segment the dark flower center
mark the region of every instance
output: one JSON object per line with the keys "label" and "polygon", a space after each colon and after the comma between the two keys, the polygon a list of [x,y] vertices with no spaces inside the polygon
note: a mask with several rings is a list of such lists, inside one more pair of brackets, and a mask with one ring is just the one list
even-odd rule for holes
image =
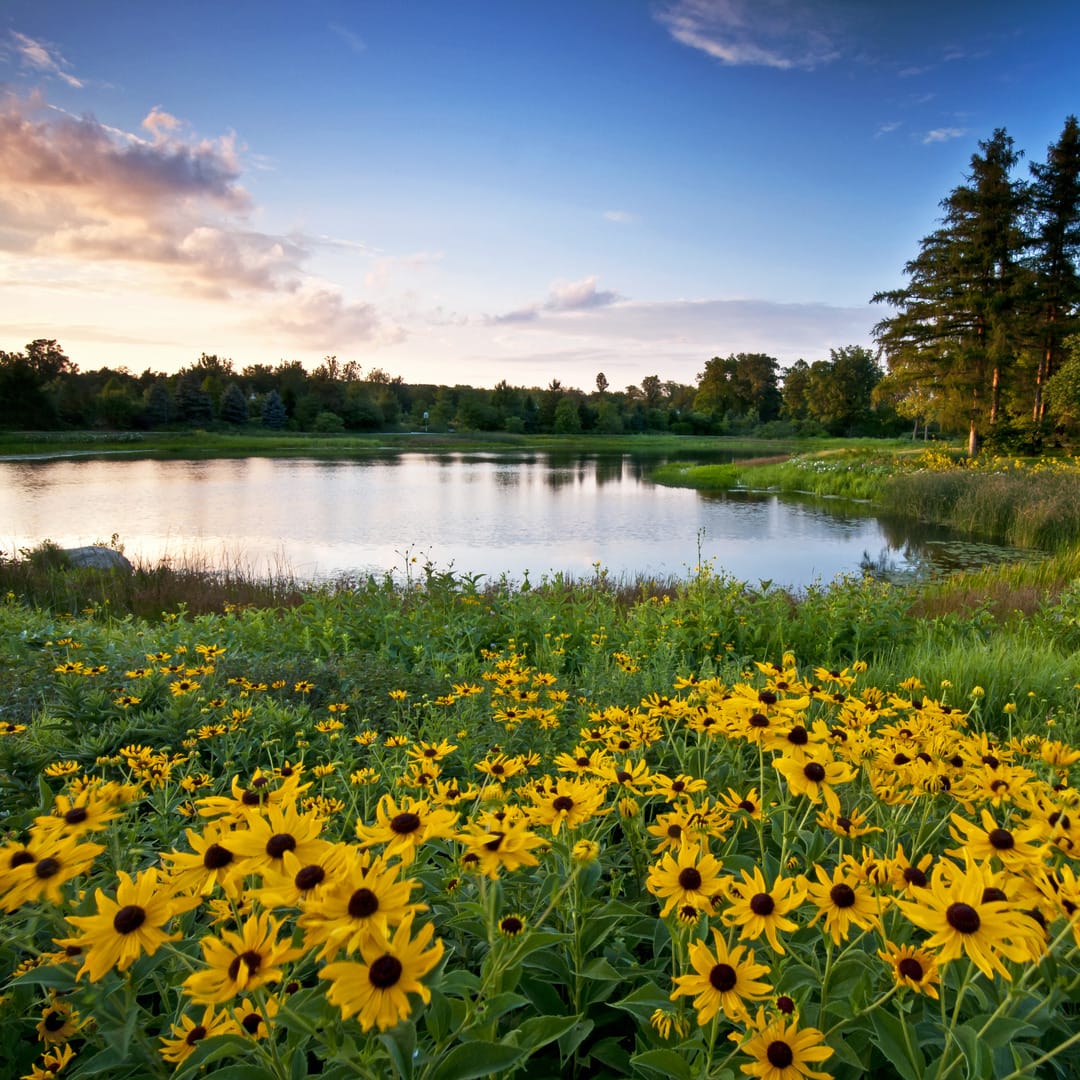
{"label": "dark flower center", "polygon": [[749,907],[755,915],[766,916],[772,913],[775,907],[775,902],[771,895],[767,893],[758,893],[752,897],[749,903]]}
{"label": "dark flower center", "polygon": [[624,784],[632,779],[632,774],[624,770],[618,770],[615,775],[617,780],[620,784]]}
{"label": "dark flower center", "polygon": [[88,819],[89,813],[85,807],[72,807],[63,815],[66,823],[73,825],[80,824]]}
{"label": "dark flower center", "polygon": [[927,887],[928,880],[924,872],[917,867],[913,866],[908,866],[903,871],[903,877],[908,884],[918,887]]}
{"label": "dark flower center", "polygon": [[240,970],[241,962],[247,967],[249,973],[253,973],[257,971],[262,962],[262,958],[260,953],[254,950],[248,950],[234,958],[227,970],[228,977],[232,980],[236,980]]}
{"label": "dark flower center", "polygon": [[260,1014],[254,1012],[248,1014],[240,1021],[241,1025],[249,1035],[255,1036],[263,1019]]}
{"label": "dark flower center", "polygon": [[922,965],[916,960],[910,957],[905,957],[898,962],[897,969],[900,975],[915,982],[919,982],[923,977],[924,973]]}
{"label": "dark flower center", "polygon": [[787,741],[795,745],[806,745],[809,741],[808,731],[801,725],[797,725],[792,728],[787,737]]}
{"label": "dark flower center", "polygon": [[188,1045],[193,1045],[206,1037],[207,1033],[206,1027],[200,1024],[191,1029],[185,1040]]}
{"label": "dark flower center", "polygon": [[523,922],[515,916],[506,916],[500,923],[500,928],[503,933],[510,936],[515,936],[521,933],[524,928]]}
{"label": "dark flower center", "polygon": [[769,726],[769,720],[764,714],[758,713],[754,713],[749,718],[748,722],[751,727],[763,728]]}
{"label": "dark flower center", "polygon": [[804,767],[804,776],[812,782],[819,783],[825,779],[826,773],[824,766],[816,762],[809,762]]}
{"label": "dark flower center", "polygon": [[1000,765],[1000,761],[996,756],[989,754],[982,756],[982,762],[992,769],[996,769]]}
{"label": "dark flower center", "polygon": [[847,883],[841,883],[832,887],[830,891],[830,898],[833,904],[839,908],[847,908],[853,906],[856,901],[856,895],[853,889]]}
{"label": "dark flower center", "polygon": [[387,989],[397,984],[401,976],[403,968],[401,963],[397,958],[390,955],[385,955],[375,960],[369,967],[369,982],[378,989]]}
{"label": "dark flower center", "polygon": [[678,880],[678,884],[682,889],[690,891],[699,889],[702,883],[702,878],[700,873],[695,867],[686,867],[679,873]]}
{"label": "dark flower center", "polygon": [[390,822],[390,827],[392,831],[400,835],[408,835],[418,830],[421,823],[421,819],[417,814],[410,812],[403,812],[396,815]]}
{"label": "dark flower center", "polygon": [[774,705],[777,700],[777,696],[772,692],[767,690],[759,691],[758,699],[761,703],[767,706]]}
{"label": "dark flower center", "polygon": [[684,781],[678,780],[672,782],[671,788],[673,792],[680,793],[685,789],[686,785]]}
{"label": "dark flower center", "polygon": [[322,883],[325,879],[326,873],[322,866],[314,864],[303,867],[294,877],[294,884],[300,891],[307,891]]}
{"label": "dark flower center", "polygon": [[365,887],[355,891],[350,898],[348,905],[348,913],[353,918],[365,918],[371,916],[379,907],[379,899],[373,891]]}
{"label": "dark flower center", "polygon": [[737,981],[737,972],[731,965],[721,963],[713,966],[709,974],[709,981],[713,988],[722,993],[732,990]]}
{"label": "dark flower center", "polygon": [[786,1041],[776,1040],[769,1044],[766,1050],[766,1058],[771,1065],[778,1069],[784,1069],[790,1066],[794,1060],[794,1052]]}
{"label": "dark flower center", "polygon": [[214,870],[219,869],[229,864],[233,858],[233,853],[221,845],[213,843],[204,851],[203,861],[204,867],[209,870]]}
{"label": "dark flower center", "polygon": [[55,1011],[51,1011],[44,1017],[43,1022],[45,1029],[52,1033],[61,1030],[64,1026],[66,1022],[66,1018],[64,1014]]}
{"label": "dark flower center", "polygon": [[574,801],[571,797],[564,795],[560,795],[553,800],[552,807],[557,811],[568,811],[572,809],[574,805]]}
{"label": "dark flower center", "polygon": [[950,905],[946,911],[946,920],[952,928],[963,934],[972,934],[977,932],[981,925],[981,920],[977,911],[967,903],[958,902]]}
{"label": "dark flower center", "polygon": [[241,801],[244,805],[251,806],[258,805],[262,802],[263,796],[258,790],[245,790],[241,797]]}
{"label": "dark flower center", "polygon": [[46,880],[56,875],[61,869],[61,865],[59,861],[52,857],[45,857],[37,862],[35,869],[35,874],[39,879]]}
{"label": "dark flower center", "polygon": [[281,833],[272,835],[266,844],[265,851],[271,858],[280,859],[286,851],[294,851],[297,845],[295,837],[287,833]]}
{"label": "dark flower center", "polygon": [[499,832],[492,834],[492,839],[487,842],[483,845],[486,851],[497,852],[506,834]]}
{"label": "dark flower center", "polygon": [[677,823],[673,823],[667,827],[667,836],[673,839],[677,839],[681,837],[682,833],[682,826]]}
{"label": "dark flower center", "polygon": [[907,755],[899,751],[893,758],[893,764],[900,766],[908,763],[912,760]]}
{"label": "dark flower center", "polygon": [[29,850],[21,849],[13,854],[9,861],[9,868],[14,869],[22,865],[27,865],[36,861],[34,856]]}
{"label": "dark flower center", "polygon": [[836,819],[837,826],[844,831],[849,833],[853,827],[853,821],[845,816],[841,816]]}
{"label": "dark flower center", "polygon": [[590,763],[590,758],[582,756],[575,759],[575,764],[579,767],[587,767]]}
{"label": "dark flower center", "polygon": [[795,1003],[793,999],[786,995],[782,995],[777,998],[776,1005],[779,1012],[786,1015],[790,1015],[794,1013],[795,1009]]}
{"label": "dark flower center", "polygon": [[990,886],[984,889],[981,900],[982,903],[999,902],[1006,902],[1008,898],[1004,891],[999,888]]}
{"label": "dark flower center", "polygon": [[737,804],[738,808],[752,814],[757,810],[754,804],[748,800],[743,799]]}
{"label": "dark flower center", "polygon": [[1014,837],[1010,831],[1002,828],[998,828],[991,830],[988,834],[988,841],[996,850],[1007,850],[1012,849],[1015,845]]}
{"label": "dark flower center", "polygon": [[128,934],[137,930],[146,921],[146,911],[138,905],[126,905],[118,910],[114,916],[113,925],[118,934]]}

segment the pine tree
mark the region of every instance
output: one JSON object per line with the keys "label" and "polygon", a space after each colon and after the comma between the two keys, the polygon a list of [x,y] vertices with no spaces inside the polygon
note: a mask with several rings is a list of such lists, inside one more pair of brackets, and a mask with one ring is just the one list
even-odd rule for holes
{"label": "pine tree", "polygon": [[220,411],[221,419],[226,423],[236,425],[246,425],[249,418],[248,404],[243,392],[237,384],[233,382],[228,384],[221,398]]}
{"label": "pine tree", "polygon": [[261,412],[261,418],[264,426],[273,430],[279,430],[287,424],[288,416],[284,402],[277,390],[271,390],[266,397]]}
{"label": "pine tree", "polygon": [[922,240],[920,253],[904,267],[910,282],[905,288],[876,294],[871,301],[888,303],[898,309],[897,314],[880,322],[873,331],[894,372],[903,372],[910,386],[932,385],[955,418],[965,412],[969,430],[969,454],[975,454],[982,433],[998,424],[1004,387],[1012,375],[1021,329],[1015,312],[1026,282],[1018,262],[1026,242],[1022,226],[1027,194],[1026,185],[1010,176],[1021,155],[1004,129],[996,129],[991,139],[979,143],[981,154],[972,155],[970,175],[943,202],[942,226]]}

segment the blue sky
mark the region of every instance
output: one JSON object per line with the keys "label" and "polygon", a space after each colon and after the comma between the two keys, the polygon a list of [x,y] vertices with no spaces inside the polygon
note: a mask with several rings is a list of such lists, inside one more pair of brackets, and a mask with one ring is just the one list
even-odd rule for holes
{"label": "blue sky", "polygon": [[782,361],[823,359],[831,347],[870,343],[870,329],[886,311],[868,306],[870,294],[902,283],[902,268],[937,222],[939,201],[961,180],[979,141],[1001,126],[1037,162],[1080,103],[1080,6],[1066,0],[1018,3],[741,0],[459,0],[186,1],[175,5],[129,0],[6,0],[0,20],[0,348],[16,349],[35,337],[56,337],[80,367],[174,370],[206,350],[245,364],[297,359],[314,366],[327,353],[418,382],[592,386],[599,370],[618,388],[651,374],[691,384],[712,355],[762,350]]}

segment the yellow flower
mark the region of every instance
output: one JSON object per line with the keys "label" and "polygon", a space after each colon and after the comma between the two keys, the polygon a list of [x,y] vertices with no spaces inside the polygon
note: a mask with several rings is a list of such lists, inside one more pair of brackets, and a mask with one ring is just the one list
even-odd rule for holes
{"label": "yellow flower", "polygon": [[239,1034],[239,1027],[226,1011],[216,1012],[212,1004],[206,1007],[201,1018],[197,1021],[186,1015],[182,1016],[180,1025],[172,1024],[171,1028],[174,1038],[170,1039],[162,1036],[160,1052],[163,1059],[178,1065],[193,1053],[197,1045],[207,1038],[227,1034]]}
{"label": "yellow flower", "polygon": [[935,957],[929,951],[908,945],[898,946],[891,942],[886,942],[884,951],[878,951],[878,956],[890,965],[897,983],[937,1000],[938,996],[937,986],[941,981]]}
{"label": "yellow flower", "polygon": [[809,925],[813,926],[824,917],[825,929],[837,945],[847,938],[852,925],[865,929],[881,929],[880,914],[887,902],[884,898],[875,896],[866,885],[845,871],[844,867],[837,867],[831,877],[819,863],[815,868],[818,884],[807,883],[808,898],[819,908],[818,913]]}
{"label": "yellow flower", "polygon": [[176,897],[163,887],[163,882],[157,869],[149,869],[134,879],[121,870],[118,874],[119,881],[115,899],[108,897],[100,888],[95,891],[97,914],[92,916],[68,916],[68,922],[81,931],[81,935],[57,943],[83,949],[85,958],[76,978],[86,973],[92,982],[97,982],[113,969],[123,972],[143,954],[153,955],[164,942],[180,939],[180,931],[168,934],[162,929],[173,916],[198,906],[200,897]]}
{"label": "yellow flower", "polygon": [[388,858],[396,855],[406,864],[411,862],[419,845],[433,839],[450,837],[459,816],[457,812],[433,807],[428,800],[417,800],[405,795],[397,804],[390,794],[383,794],[376,809],[377,822],[373,825],[365,825],[357,821],[356,834],[363,849],[385,843],[383,854]]}
{"label": "yellow flower", "polygon": [[430,923],[425,925],[415,938],[411,937],[413,914],[409,913],[390,938],[375,935],[360,946],[363,962],[341,961],[326,965],[319,973],[319,977],[330,982],[326,1000],[341,1009],[342,1020],[355,1015],[364,1032],[376,1026],[382,1032],[408,1018],[412,1010],[409,993],[418,994],[424,1002],[430,1001],[430,991],[420,980],[440,962],[444,950],[441,940],[432,941],[434,929]]}
{"label": "yellow flower", "polygon": [[696,844],[683,843],[677,857],[666,851],[658,864],[649,868],[646,888],[654,895],[666,901],[660,913],[661,919],[675,908],[692,907],[699,911],[713,911],[713,901],[722,891],[721,862]]}
{"label": "yellow flower", "polygon": [[669,996],[673,1001],[682,996],[693,996],[699,1025],[704,1026],[721,1010],[728,1019],[748,1023],[750,1019],[744,1001],[761,1001],[772,994],[773,986],[756,980],[769,971],[768,966],[754,962],[752,949],[742,946],[729,949],[715,926],[712,930],[714,942],[712,951],[703,941],[695,941],[689,945],[689,960],[696,973],[674,977],[675,988]]}
{"label": "yellow flower", "polygon": [[[781,1015],[767,1021],[763,1008],[759,1009],[756,1019],[751,1027],[751,1036],[740,1048],[755,1061],[739,1068],[746,1075],[760,1077],[764,1080],[801,1080],[804,1076],[816,1080],[829,1080],[829,1074],[811,1069],[810,1065],[826,1060],[835,1052],[824,1043],[824,1034],[816,1028],[799,1029],[797,1019],[787,1020]],[[740,1037],[734,1033],[730,1037],[736,1040]]]}
{"label": "yellow flower", "polygon": [[742,870],[743,884],[733,883],[728,886],[727,895],[732,904],[720,916],[726,927],[739,927],[739,940],[757,940],[764,932],[775,954],[784,955],[785,951],[778,938],[777,931],[792,932],[798,925],[786,916],[799,907],[806,897],[806,885],[801,886],[793,879],[778,877],[769,889],[759,869],[755,866],[751,874]]}

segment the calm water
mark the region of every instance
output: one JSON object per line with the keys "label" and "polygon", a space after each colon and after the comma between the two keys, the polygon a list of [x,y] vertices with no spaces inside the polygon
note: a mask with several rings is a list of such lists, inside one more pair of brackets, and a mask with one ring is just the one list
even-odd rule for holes
{"label": "calm water", "polygon": [[48,538],[66,547],[106,541],[116,533],[132,561],[193,560],[260,573],[288,571],[306,580],[373,572],[402,571],[411,556],[460,573],[540,577],[557,571],[588,577],[599,562],[613,575],[685,575],[701,556],[740,579],[798,586],[859,570],[864,559],[888,562],[899,572],[949,564],[957,552],[947,533],[881,521],[855,503],[736,493],[717,495],[653,485],[644,475],[644,464],[630,456],[445,455],[406,454],[384,459],[337,460],[261,458],[198,460],[65,459],[0,461],[0,546],[7,555]]}

